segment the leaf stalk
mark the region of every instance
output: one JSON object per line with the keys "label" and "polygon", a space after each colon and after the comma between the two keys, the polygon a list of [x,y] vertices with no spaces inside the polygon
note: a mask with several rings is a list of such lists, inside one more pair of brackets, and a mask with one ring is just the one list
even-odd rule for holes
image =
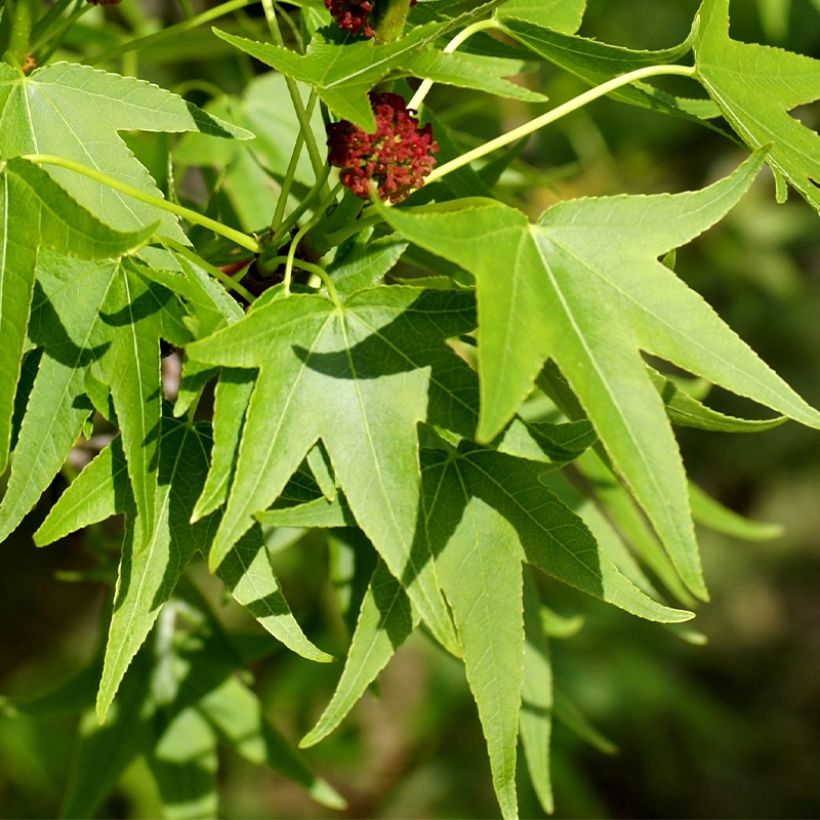
{"label": "leaf stalk", "polygon": [[190,209],[180,205],[152,195],[105,174],[76,162],[58,156],[38,154],[32,154],[21,157],[29,162],[40,165],[50,165],[61,167],[86,177],[128,196],[185,219],[190,222],[206,228],[220,235],[255,254],[260,252],[260,244],[255,238]]}

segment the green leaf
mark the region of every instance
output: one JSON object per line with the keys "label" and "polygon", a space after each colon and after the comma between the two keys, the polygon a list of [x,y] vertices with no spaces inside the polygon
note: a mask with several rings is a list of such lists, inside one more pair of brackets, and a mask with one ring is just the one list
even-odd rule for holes
{"label": "green leaf", "polygon": [[411,551],[418,507],[419,479],[417,424],[426,420],[469,436],[473,426],[474,378],[469,368],[439,340],[471,330],[474,319],[472,295],[421,291],[413,288],[393,287],[359,291],[339,306],[318,295],[293,295],[256,308],[243,321],[187,348],[189,357],[212,365],[260,369],[248,411],[227,506],[211,552],[211,566],[218,566],[258,513],[275,501],[311,447],[320,438],[355,517],[393,573],[405,583],[412,601],[439,641],[457,651],[449,614],[439,591],[431,556]]}
{"label": "green leaf", "polygon": [[[614,77],[642,67],[674,63],[691,49],[691,38],[676,46],[661,50],[636,50],[601,42],[596,40],[553,31],[548,27],[510,19],[503,26],[518,41],[543,59],[574,75],[591,86],[599,85]],[[623,102],[691,118],[706,119],[718,116],[721,111],[712,100],[681,97],[658,89],[648,82],[637,82],[612,92],[609,96]]]}
{"label": "green leaf", "polygon": [[524,623],[525,633],[524,672],[519,729],[530,778],[542,808],[548,815],[553,812],[554,806],[550,767],[550,746],[552,730],[553,680],[548,641],[542,625],[540,601],[537,588],[530,574],[524,573]]}
{"label": "green leaf", "polygon": [[689,489],[693,515],[696,522],[709,529],[732,537],[748,541],[763,541],[775,539],[781,537],[785,529],[780,525],[761,522],[751,520],[729,509],[708,495],[701,489],[690,482]]}
{"label": "green leaf", "polygon": [[510,19],[520,20],[531,23],[542,28],[573,34],[580,27],[588,0],[506,0],[495,12],[496,17],[503,20]]}
{"label": "green leaf", "polygon": [[[128,233],[119,233],[106,226],[81,207],[40,168],[20,159],[0,163],[0,337],[4,341],[0,350],[0,473],[4,470],[7,462],[14,400],[25,344],[39,251],[48,250],[61,255],[87,260],[114,258],[142,244],[154,231],[155,225]],[[17,502],[23,508],[30,500],[23,499]],[[0,76],[9,67],[0,65]],[[0,141],[5,134],[5,130],[0,133]]]}
{"label": "green leaf", "polygon": [[407,248],[407,243],[394,236],[390,236],[355,245],[346,253],[338,254],[328,268],[328,272],[332,277],[339,293],[347,295],[377,285],[397,263]]}
{"label": "green leaf", "polygon": [[[606,547],[609,555],[630,579],[650,595],[657,595],[653,586],[631,556],[621,538],[625,538],[631,549],[677,599],[688,607],[694,605],[694,600],[681,582],[669,557],[641,511],[627,490],[597,453],[588,451],[576,462],[576,466],[585,479],[589,482],[592,498],[586,498],[578,492],[573,508],[587,522],[601,545]],[[593,523],[593,517],[601,519]],[[578,508],[575,504],[582,505],[584,509]]]}
{"label": "green leaf", "polygon": [[652,368],[647,367],[649,374],[665,403],[670,421],[675,425],[717,432],[740,433],[761,432],[779,427],[789,419],[783,415],[769,419],[745,419],[727,415],[708,407],[673,382]]}
{"label": "green leaf", "polygon": [[820,414],[804,402],[724,324],[709,306],[657,259],[672,248],[684,244],[718,221],[740,198],[757,174],[763,159],[759,152],[729,177],[701,191],[675,195],[625,196],[567,201],[550,208],[534,226],[520,212],[492,200],[467,200],[417,210],[379,207],[390,225],[409,240],[473,272],[478,285],[481,398],[480,440],[492,440],[532,389],[533,380],[549,357],[554,360],[576,394],[614,464],[649,517],[687,587],[698,596],[706,596],[689,508],[685,476],[665,407],[646,370],[640,351],[657,356],[812,427],[820,427]]}
{"label": "green leaf", "polygon": [[458,465],[442,453],[429,456],[425,468],[425,527],[438,553],[437,560],[442,587],[451,606],[462,646],[467,678],[476,703],[487,743],[496,795],[504,818],[517,817],[516,774],[516,750],[523,678],[524,632],[522,605],[522,568],[515,530],[509,522],[481,498],[472,498]]}
{"label": "green leaf", "polygon": [[69,780],[60,813],[62,818],[84,818],[93,816],[104,797],[114,788],[122,773],[135,758],[150,748],[153,734],[150,720],[154,706],[151,696],[150,685],[151,668],[147,656],[143,654],[133,665],[106,725],[100,725],[93,710],[89,710],[81,720],[78,739],[71,765]]}
{"label": "green leaf", "polygon": [[525,561],[572,586],[648,619],[670,622],[686,621],[692,613],[670,609],[651,600],[629,581],[600,550],[584,524],[539,481],[543,465],[463,443],[457,453],[425,450],[423,463],[425,519],[422,536],[427,539],[436,558],[442,588],[452,608],[462,646],[468,681],[477,704],[489,752],[495,789],[504,817],[516,816],[515,772],[524,670],[525,644],[521,561]]}
{"label": "green leaf", "polygon": [[304,634],[293,616],[273,570],[261,530],[254,526],[240,540],[223,562],[218,571],[219,576],[225,583],[235,600],[247,609],[264,628],[293,651],[305,658],[318,662],[328,662],[333,660],[332,656],[318,649]]}
{"label": "green leaf", "polygon": [[[215,136],[248,138],[251,134],[212,117],[177,95],[144,81],[103,72],[81,64],[55,63],[36,70],[26,77],[6,64],[0,66],[0,160],[35,153],[56,155],[88,166],[158,197],[162,196],[148,172],[133,155],[119,136],[121,129],[168,132],[198,131]],[[70,195],[91,212],[104,217],[108,225],[121,230],[141,229],[159,219],[161,234],[186,241],[175,217],[128,197],[87,178],[62,168],[52,168],[48,172]]]}
{"label": "green leaf", "polygon": [[216,789],[216,775],[218,763],[216,735],[208,722],[196,708],[189,708],[179,712],[171,717],[147,759],[161,796],[164,816],[170,820],[200,820],[217,817],[218,799]]}
{"label": "green leaf", "polygon": [[[788,113],[794,108],[811,103],[820,98],[820,60],[772,47],[738,42],[729,37],[729,0],[704,0],[699,11],[699,25],[694,45],[697,75],[726,118],[744,142],[754,149],[768,145],[767,160],[778,177],[782,175],[816,210],[820,211],[820,136]],[[778,200],[784,200],[787,192],[778,185]]]}
{"label": "green leaf", "polygon": [[306,788],[311,797],[319,803],[332,809],[343,810],[346,806],[344,799],[325,781],[314,774],[290,745],[265,717],[262,705],[256,696],[234,676],[230,676],[220,685],[209,692],[198,706],[225,742],[233,747],[242,757],[258,765],[267,765]]}
{"label": "green leaf", "polygon": [[368,130],[376,127],[367,93],[389,74],[395,73],[432,79],[437,82],[485,91],[489,93],[525,100],[540,101],[543,96],[502,78],[519,72],[522,66],[519,61],[461,53],[444,53],[432,47],[431,42],[454,26],[452,21],[414,27],[405,38],[379,45],[373,39],[339,45],[313,39],[305,54],[301,55],[287,48],[251,40],[214,29],[217,36],[284,74],[313,87],[325,103],[341,118],[347,119]]}
{"label": "green leaf", "polygon": [[530,460],[543,462],[545,466],[544,473],[548,469],[557,469],[575,460],[597,441],[597,437],[591,424],[586,420],[560,424],[542,422],[526,423],[517,417],[506,429],[497,445],[498,451]]}
{"label": "green leaf", "polygon": [[[42,546],[75,530],[125,511],[128,517],[117,591],[99,699],[100,712],[104,712],[116,692],[123,674],[156,619],[161,605],[168,600],[184,567],[196,550],[207,551],[218,522],[212,518],[190,525],[191,512],[205,477],[210,439],[203,431],[179,421],[164,417],[159,449],[158,495],[155,519],[147,522],[134,517],[125,472],[125,460],[118,439],[98,455],[63,494],[35,535],[36,542]],[[218,573],[237,601],[246,607],[267,631],[297,653],[315,661],[332,660],[306,638],[293,617],[269,562],[259,528],[249,531]],[[151,538],[139,545],[142,531],[151,530]]]}
{"label": "green leaf", "polygon": [[[157,492],[151,518],[134,512],[134,502],[126,495],[126,528],[114,603],[97,703],[98,716],[103,720],[132,659],[143,643],[155,621],[163,604],[170,598],[182,571],[192,556],[200,540],[207,540],[207,534],[197,536],[188,522],[198,491],[196,476],[204,477],[207,456],[195,431],[189,425],[165,419],[160,432],[153,432],[158,439],[158,467],[149,473],[156,482]],[[195,526],[207,532],[207,522]]]}
{"label": "green leaf", "polygon": [[[513,525],[520,560],[527,562],[568,585],[645,619],[666,623],[690,620],[692,613],[663,606],[647,596],[622,574],[608,556],[599,547],[586,525],[547,488],[541,478],[545,474],[541,464],[463,443],[451,469],[457,471],[466,499],[479,498]],[[447,532],[445,524],[427,524],[432,537],[439,538],[432,530]],[[441,510],[451,519],[459,514],[457,504],[448,512]],[[444,548],[439,544],[432,549],[437,555]]]}
{"label": "green leaf", "polygon": [[604,754],[615,754],[618,750],[617,746],[590,722],[586,716],[566,694],[563,690],[556,687],[554,695],[554,704],[553,711],[555,719],[586,743]]}
{"label": "green leaf", "polygon": [[337,728],[413,630],[416,620],[413,615],[410,602],[401,585],[390,573],[383,562],[379,562],[374,572],[361,605],[358,619],[341,677],[331,700],[314,727],[300,742],[300,747],[309,747],[319,742]]}
{"label": "green leaf", "polygon": [[234,472],[243,423],[254,385],[252,375],[246,371],[223,369],[220,376],[215,392],[213,422],[213,443],[211,464],[202,493],[197,500],[192,516],[192,521],[198,521],[223,505],[227,499],[230,482]]}

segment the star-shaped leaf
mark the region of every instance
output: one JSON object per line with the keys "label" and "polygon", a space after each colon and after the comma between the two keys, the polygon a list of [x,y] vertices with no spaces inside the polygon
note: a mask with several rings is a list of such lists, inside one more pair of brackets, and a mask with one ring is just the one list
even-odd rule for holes
{"label": "star-shaped leaf", "polygon": [[[116,257],[142,244],[153,232],[156,224],[127,233],[119,233],[101,222],[78,204],[40,168],[21,159],[0,162],[0,340],[0,473],[7,463],[14,400],[26,338],[39,253],[48,249],[64,256],[88,260]],[[2,130],[0,140],[6,135]]]}
{"label": "star-shaped leaf", "polygon": [[431,79],[438,82],[531,101],[542,101],[545,97],[502,78],[519,72],[522,66],[521,61],[463,53],[445,53],[432,47],[432,43],[454,25],[452,21],[415,27],[403,39],[382,44],[366,40],[341,45],[314,39],[303,56],[287,48],[255,41],[215,29],[219,37],[284,74],[314,87],[321,98],[338,116],[352,121],[368,130],[376,127],[367,93],[389,74],[408,75]]}
{"label": "star-shaped leaf", "polygon": [[[516,816],[516,749],[520,719],[536,759],[543,759],[543,748],[535,740],[534,733],[545,729],[545,723],[521,711],[533,707],[533,677],[544,678],[543,657],[538,659],[534,637],[525,638],[522,561],[574,587],[647,619],[672,623],[690,619],[691,613],[657,604],[628,580],[596,543],[586,525],[540,482],[543,464],[463,443],[457,451],[423,450],[423,516],[415,537],[426,542],[436,561],[439,579],[455,620],[470,686],[476,701],[487,741],[496,790],[504,817]],[[315,743],[335,728],[412,629],[411,615],[400,587],[379,576],[378,568],[363,604],[347,662],[333,701],[302,744]],[[350,525],[343,497],[331,503],[321,499],[294,509],[265,513],[259,517],[267,523],[287,524],[299,519],[304,525],[333,526]],[[522,691],[526,679],[529,702],[522,705]]]}
{"label": "star-shaped leaf", "polygon": [[727,178],[701,191],[674,195],[616,197],[568,201],[554,206],[533,226],[521,212],[493,200],[466,200],[423,209],[381,208],[385,219],[404,237],[474,273],[478,285],[481,398],[480,440],[490,440],[500,431],[532,388],[533,381],[546,360],[552,357],[573,389],[616,467],[651,520],[683,580],[696,595],[706,595],[689,508],[685,474],[664,406],[640,354],[648,352],[808,425],[820,428],[820,413],[810,407],[747,347],[696,293],[657,260],[663,254],[695,237],[723,217],[751,184],[764,158],[759,153]]}
{"label": "star-shaped leaf", "polygon": [[[0,65],[0,160],[35,153],[57,155],[90,167],[158,197],[162,196],[147,170],[134,156],[117,133],[120,129],[173,132],[198,131],[218,136],[249,138],[251,134],[212,117],[177,95],[142,80],[107,73],[79,64],[55,63],[34,71],[27,77],[5,64]],[[160,219],[160,233],[184,241],[184,236],[175,217],[65,169],[53,168],[48,171],[74,199],[94,214],[104,217],[108,225],[121,230],[135,230]]]}
{"label": "star-shaped leaf", "polygon": [[[788,113],[794,108],[811,103],[820,98],[820,60],[772,47],[734,41],[729,36],[729,0],[704,0],[699,12],[699,25],[695,45],[697,75],[739,136],[753,149],[769,145],[768,162],[778,176],[782,175],[816,210],[820,211],[820,135]],[[778,184],[778,199],[785,200],[786,188]]]}
{"label": "star-shaped leaf", "polygon": [[444,338],[469,331],[475,325],[473,299],[470,293],[426,292],[415,288],[383,287],[358,292],[339,305],[320,295],[294,295],[269,302],[238,323],[188,347],[188,355],[195,360],[231,368],[259,368],[248,411],[226,510],[211,552],[211,566],[219,566],[259,512],[274,502],[317,439],[321,439],[357,521],[381,554],[392,573],[404,583],[420,615],[443,644],[457,652],[449,614],[438,587],[433,561],[422,545],[412,549],[419,499],[418,422],[429,421],[464,435],[472,435],[474,384],[472,371],[444,344]]}

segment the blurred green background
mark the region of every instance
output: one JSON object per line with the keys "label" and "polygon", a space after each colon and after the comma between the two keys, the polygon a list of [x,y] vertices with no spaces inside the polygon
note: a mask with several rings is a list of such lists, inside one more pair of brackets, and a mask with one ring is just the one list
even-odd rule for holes
{"label": "blurred green background", "polygon": [[[575,637],[552,642],[558,684],[619,751],[606,754],[559,725],[553,738],[557,817],[820,817],[820,435],[791,424],[759,436],[735,436],[679,431],[683,455],[693,479],[730,507],[753,518],[785,524],[787,534],[775,541],[750,544],[702,531],[701,544],[713,601],[701,608],[696,625],[709,638],[706,646],[691,646],[674,635],[551,584],[546,587],[552,608],[568,617],[583,616],[583,625]],[[417,636],[405,646],[340,731],[308,754],[313,763],[350,801],[349,817],[496,817],[483,738],[460,666]],[[709,300],[729,323],[810,402],[820,407],[820,225],[808,206],[795,196],[784,206],[774,204],[772,179],[763,178],[723,223],[678,254],[677,271]],[[534,212],[559,199],[585,194],[674,191],[703,186],[736,165],[744,151],[703,127],[603,100],[532,139],[518,164],[502,179],[502,194]],[[86,543],[78,536],[40,552],[29,536],[65,484],[59,482],[19,532],[5,545],[5,568],[0,577],[0,693],[12,695],[49,689],[94,655],[107,589],[97,583],[66,581],[67,573],[89,567]],[[40,719],[0,717],[0,817],[54,817],[68,774],[77,717],[57,715]],[[277,652],[253,668],[256,688],[278,728],[295,741],[310,727],[333,691],[338,670]],[[591,0],[582,34],[646,49],[671,45],[686,37],[698,0]],[[326,575],[326,546],[318,537],[274,557],[292,606],[308,633],[323,647],[343,652],[344,643]],[[200,76],[227,92],[238,93],[256,67],[236,58],[203,29],[189,50],[180,43],[111,65],[172,86]],[[221,761],[221,815],[230,818],[332,816],[283,779],[226,754]],[[820,12],[814,0],[734,0],[733,37],[817,55],[820,44]],[[89,13],[66,41],[61,56],[74,60],[114,44],[131,28],[145,32],[161,18],[166,24],[182,18],[177,4],[125,2],[115,11]],[[436,88],[429,103],[468,144],[528,118],[525,106]],[[135,764],[103,807],[101,817],[155,817],[161,809],[145,764]],[[583,89],[576,80],[546,68],[524,78],[560,102]],[[203,578],[221,618],[233,628],[252,632],[254,627]],[[118,531],[115,522],[90,532],[93,551],[116,551]],[[740,400],[715,392],[709,403],[728,412],[754,413]],[[534,795],[522,779],[522,815],[541,816]],[[795,112],[812,128],[820,126],[817,104]],[[200,104],[208,99],[194,87],[189,96]],[[146,156],[158,142],[142,142]]]}

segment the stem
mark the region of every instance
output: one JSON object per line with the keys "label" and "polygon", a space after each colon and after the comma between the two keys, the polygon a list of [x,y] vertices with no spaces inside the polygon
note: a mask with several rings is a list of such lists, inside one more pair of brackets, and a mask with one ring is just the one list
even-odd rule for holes
{"label": "stem", "polygon": [[314,186],[308,193],[298,206],[284,221],[275,231],[269,243],[272,247],[277,247],[277,243],[289,232],[311,205],[324,188],[330,173],[330,166],[326,166],[321,177],[316,182]]}
{"label": "stem", "polygon": [[47,44],[48,48],[42,53],[38,55],[38,64],[43,65],[50,59],[53,54],[60,46],[66,34],[75,23],[79,19],[93,7],[90,3],[80,1],[64,20],[60,24],[51,31],[46,33],[43,39],[44,43],[40,41],[31,46],[33,51],[43,44]]}
{"label": "stem", "polygon": [[[486,20],[478,21],[466,27],[454,37],[445,47],[442,51],[449,54],[454,52],[468,39],[475,34],[481,31],[491,29],[500,29],[501,25],[494,17]],[[434,81],[426,78],[421,84],[407,106],[408,109],[419,110],[426,97],[434,85]]]}
{"label": "stem", "polygon": [[260,251],[260,245],[256,239],[188,208],[152,195],[91,168],[61,157],[49,155],[31,154],[21,158],[38,165],[53,165],[73,171],[117,191],[206,228],[247,249],[255,254]]}
{"label": "stem", "polygon": [[[320,154],[315,138],[313,134],[309,117],[295,80],[286,74],[285,81],[307,148],[315,176],[319,179],[323,171],[325,163]],[[284,46],[284,41],[279,26],[272,0],[261,0],[272,38],[277,45]]]}
{"label": "stem", "polygon": [[299,244],[312,226],[314,220],[310,220],[298,231],[290,245],[286,259],[286,264],[283,283],[286,294],[290,294],[291,284],[296,252]]}
{"label": "stem", "polygon": [[[276,231],[282,223],[287,203],[305,142],[304,132],[300,129],[281,188],[279,200],[271,224],[272,229]],[[306,112],[309,120],[313,112],[318,98],[316,91],[312,89],[308,102]]]}
{"label": "stem", "polygon": [[242,285],[228,274],[218,268],[200,257],[189,248],[169,238],[163,238],[161,241],[166,248],[170,248],[188,259],[194,264],[205,269],[211,275],[222,283],[227,288],[233,290],[245,299],[249,304],[255,301],[256,297]]}
{"label": "stem", "polygon": [[335,232],[329,234],[325,237],[331,247],[339,245],[347,239],[367,228],[377,224],[383,220],[382,214],[377,213],[373,213],[357,220],[350,225]]}
{"label": "stem", "polygon": [[660,65],[641,68],[612,79],[580,95],[521,126],[506,133],[497,138],[486,143],[435,169],[426,179],[426,183],[430,184],[484,156],[534,133],[542,128],[575,111],[595,100],[633,82],[655,76],[670,75],[689,77],[695,77],[695,67],[672,65]]}
{"label": "stem", "polygon": [[30,0],[17,0],[16,4],[12,9],[11,31],[8,48],[8,52],[20,63],[24,62],[28,54],[32,27],[32,10]]}
{"label": "stem", "polygon": [[75,0],[56,0],[44,15],[41,16],[32,29],[32,50],[35,50],[40,43],[43,33],[48,31],[55,22],[61,17],[63,13]]}
{"label": "stem", "polygon": [[[314,274],[320,278],[331,294],[334,301],[338,303],[338,293],[332,279],[325,269],[318,264],[302,260],[294,260],[293,267],[307,271]],[[288,256],[277,256],[268,261],[272,264],[280,265],[287,262]]]}
{"label": "stem", "polygon": [[284,285],[286,294],[290,294],[290,288],[295,260],[295,255],[302,240],[313,227],[320,221],[324,214],[325,210],[331,203],[335,199],[339,186],[337,186],[323,198],[313,217],[302,226],[291,241],[286,259],[286,267],[284,277]]}
{"label": "stem", "polygon": [[101,63],[108,62],[128,52],[141,49],[181,34],[251,4],[255,0],[229,0],[229,1],[181,22],[151,34],[109,49],[93,57],[88,61],[88,65],[97,65]]}

